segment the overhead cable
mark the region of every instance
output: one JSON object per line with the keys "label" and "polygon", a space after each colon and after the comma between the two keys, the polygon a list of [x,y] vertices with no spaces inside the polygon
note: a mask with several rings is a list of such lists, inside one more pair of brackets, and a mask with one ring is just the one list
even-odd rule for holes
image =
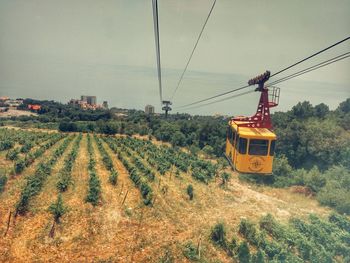
{"label": "overhead cable", "polygon": [[156,50],[157,62],[157,68],[158,80],[159,88],[160,104],[162,105],[163,98],[162,91],[162,87],[161,68],[160,47],[159,38],[159,30],[158,11],[158,5],[157,0],[152,0],[153,14],[154,29],[155,37]]}
{"label": "overhead cable", "polygon": [[[272,87],[272,86],[288,80],[307,73],[318,69],[331,64],[342,60],[350,57],[350,52],[346,52],[346,53],[337,56],[307,68],[287,76],[280,79],[267,84],[267,87]],[[228,100],[234,98],[238,97],[251,93],[256,92],[253,90],[251,90],[246,92],[235,95],[214,101],[208,103],[197,105],[190,107],[189,103],[188,106],[182,108],[186,108],[184,110],[192,109],[209,105]],[[244,87],[237,89],[236,90],[242,89]],[[203,102],[206,100],[202,100]],[[193,102],[192,105],[194,104]]]}
{"label": "overhead cable", "polygon": [[[287,67],[271,75],[271,77],[281,73],[288,69],[289,69],[315,56],[344,42],[350,39],[350,37],[349,37],[337,42],[336,43],[309,56]],[[247,88],[251,85],[245,85],[245,86],[222,93],[219,94],[211,97],[196,101],[192,103],[187,104],[179,107],[177,109],[186,107],[198,104],[215,98],[223,96],[236,91],[241,90],[245,88]]]}
{"label": "overhead cable", "polygon": [[347,52],[343,54],[332,58],[317,64],[312,66],[305,69],[279,79],[267,84],[267,86],[269,86],[277,84],[296,77],[307,73],[323,67],[336,62],[347,58],[350,57],[350,52]]}
{"label": "overhead cable", "polygon": [[200,32],[197,38],[197,40],[190,55],[185,67],[181,75],[179,80],[178,81],[177,85],[172,95],[170,100],[174,100],[173,99],[179,87],[187,69],[197,46],[204,30],[208,21],[215,6],[216,2],[216,0],[214,0],[210,10],[208,14]]}
{"label": "overhead cable", "polygon": [[311,55],[289,66],[275,73],[270,76],[271,77],[275,76],[297,65],[309,59],[326,51],[346,41],[350,39],[350,36],[333,44]]}
{"label": "overhead cable", "polygon": [[178,108],[182,108],[190,106],[201,103],[201,102],[205,102],[205,101],[209,100],[225,95],[241,90],[250,86],[251,85],[246,85],[244,86],[243,86],[239,88],[234,89],[223,93],[221,93],[217,95],[204,99],[200,100],[187,104],[184,105],[177,108],[178,110]]}
{"label": "overhead cable", "polygon": [[197,108],[203,107],[206,106],[220,102],[221,102],[231,99],[235,98],[252,93],[256,92],[254,90],[250,90],[250,91],[245,92],[238,94],[237,94],[224,98],[218,100],[203,104],[199,105],[195,105],[191,107],[185,108],[184,110],[192,109]]}

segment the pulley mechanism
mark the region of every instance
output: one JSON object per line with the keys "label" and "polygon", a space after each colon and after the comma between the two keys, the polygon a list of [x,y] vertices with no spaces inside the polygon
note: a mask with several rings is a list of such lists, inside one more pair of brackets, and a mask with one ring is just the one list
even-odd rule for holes
{"label": "pulley mechanism", "polygon": [[271,99],[269,101],[269,95],[268,93],[269,89],[265,86],[265,82],[269,81],[270,75],[270,71],[266,71],[266,72],[256,77],[249,80],[248,83],[250,85],[258,85],[255,91],[261,92],[261,94],[256,114],[251,117],[236,117],[231,120],[234,121],[238,121],[241,123],[237,126],[241,127],[262,128],[272,129],[272,124],[270,116],[270,108],[277,106],[279,102],[280,89],[276,87],[272,87]]}
{"label": "pulley mechanism", "polygon": [[163,105],[164,105],[162,108],[163,111],[165,111],[165,117],[166,119],[168,115],[168,111],[170,111],[173,109],[169,106],[173,104],[172,103],[171,101],[164,101],[163,99],[162,104]]}

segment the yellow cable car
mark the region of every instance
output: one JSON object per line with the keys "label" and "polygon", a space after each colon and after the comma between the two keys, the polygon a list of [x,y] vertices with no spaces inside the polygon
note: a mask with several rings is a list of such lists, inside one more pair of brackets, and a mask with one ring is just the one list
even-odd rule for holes
{"label": "yellow cable car", "polygon": [[274,154],[276,140],[276,136],[273,132],[269,109],[278,105],[280,90],[274,86],[270,102],[269,99],[268,88],[264,87],[264,83],[269,79],[270,73],[268,70],[267,72],[253,79],[249,80],[248,84],[251,85],[260,84],[256,91],[261,91],[261,95],[256,114],[251,117],[239,117],[233,118],[229,121],[227,129],[226,147],[225,154],[230,163],[237,172],[266,175],[272,174],[272,169]]}

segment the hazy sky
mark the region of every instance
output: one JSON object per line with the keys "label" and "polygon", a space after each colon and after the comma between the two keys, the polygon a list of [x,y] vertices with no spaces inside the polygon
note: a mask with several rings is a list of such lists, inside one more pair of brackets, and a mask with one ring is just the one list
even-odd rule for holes
{"label": "hazy sky", "polygon": [[[152,103],[159,109],[159,99],[156,72],[156,63],[151,0],[0,0],[0,95],[8,95],[12,97],[28,97],[59,100],[65,102],[82,94],[97,95],[98,101],[107,100],[111,106],[134,108],[143,108],[145,104]],[[180,105],[244,85],[248,79],[269,69],[274,72],[310,54],[350,35],[350,1],[308,0],[259,0],[253,1],[217,0],[217,3],[181,86],[174,100],[174,106]],[[164,99],[172,93],[211,5],[212,0],[159,0],[161,53],[164,78]],[[282,90],[280,110],[285,110],[301,100],[308,100],[314,103],[324,102],[334,108],[341,101],[350,96],[350,58],[280,85]],[[247,114],[256,108],[257,93],[246,97],[189,111],[193,113],[204,113]],[[350,40],[311,61],[285,73],[291,73],[350,50]]]}

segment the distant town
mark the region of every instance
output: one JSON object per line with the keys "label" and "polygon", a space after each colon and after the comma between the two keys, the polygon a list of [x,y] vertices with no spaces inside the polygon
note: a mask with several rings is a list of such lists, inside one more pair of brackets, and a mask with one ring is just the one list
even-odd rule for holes
{"label": "distant town", "polygon": [[[0,109],[1,117],[11,117],[27,115],[27,116],[40,114],[42,107],[40,100],[36,100],[19,98],[14,99],[3,95],[0,99]],[[68,101],[67,105],[76,106],[83,110],[108,110],[109,106],[107,101],[103,101],[101,105],[97,103],[97,96],[81,95],[80,99],[73,98]],[[120,109],[116,108],[109,109],[118,117],[123,117],[127,116],[127,110]],[[147,115],[151,115],[155,114],[155,107],[152,105],[146,105],[144,111]],[[25,103],[26,99],[27,100],[35,101],[35,103]]]}

